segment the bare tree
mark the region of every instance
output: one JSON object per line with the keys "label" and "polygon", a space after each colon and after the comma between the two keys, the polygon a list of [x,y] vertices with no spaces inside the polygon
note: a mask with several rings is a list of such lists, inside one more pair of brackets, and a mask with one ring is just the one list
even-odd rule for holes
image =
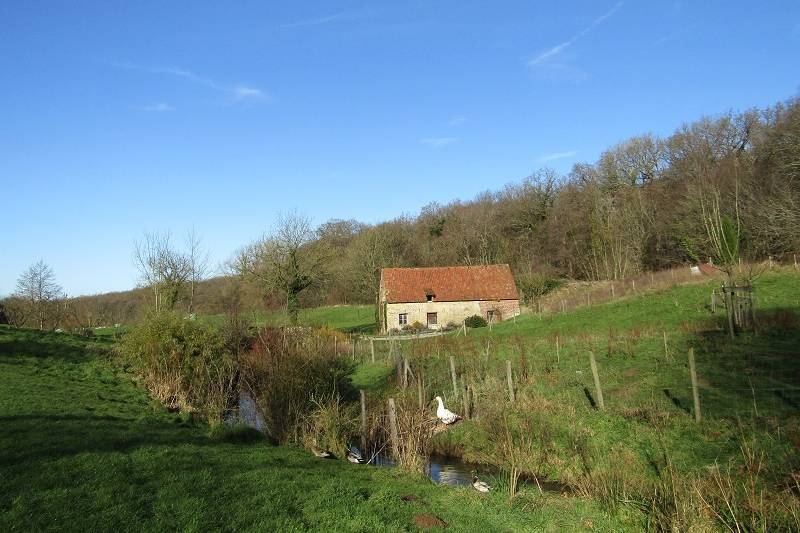
{"label": "bare tree", "polygon": [[280,290],[286,295],[287,313],[291,323],[296,325],[299,308],[299,297],[303,291],[321,282],[324,277],[328,255],[324,246],[318,242],[314,242],[315,233],[308,218],[296,213],[280,216],[273,232],[240,251],[234,261],[234,269],[243,276],[253,278],[261,284],[267,294]]}
{"label": "bare tree", "polygon": [[192,271],[191,262],[188,256],[173,247],[169,233],[145,233],[142,241],[135,242],[134,262],[140,274],[140,284],[151,289],[153,293],[155,310],[160,311],[174,308],[186,283],[191,277]]}
{"label": "bare tree", "polygon": [[30,310],[30,315],[38,321],[39,329],[43,330],[47,321],[53,322],[57,312],[58,302],[62,297],[62,289],[56,282],[52,268],[40,260],[25,271],[18,280],[15,295],[25,302]]}
{"label": "bare tree", "polygon": [[202,247],[202,241],[193,227],[187,234],[186,244],[187,248],[187,256],[189,271],[189,300],[188,311],[190,315],[194,313],[195,294],[198,283],[204,279],[209,269],[209,258],[208,254]]}

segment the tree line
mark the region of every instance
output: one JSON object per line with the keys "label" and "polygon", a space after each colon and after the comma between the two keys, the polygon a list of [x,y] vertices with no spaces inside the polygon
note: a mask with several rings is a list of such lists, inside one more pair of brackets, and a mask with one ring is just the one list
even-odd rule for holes
{"label": "tree line", "polygon": [[595,162],[576,164],[566,175],[543,168],[517,183],[480,194],[472,200],[426,205],[417,216],[405,215],[373,226],[354,220],[332,219],[316,227],[303,214],[293,213],[280,217],[272,230],[235,253],[217,279],[204,279],[209,270],[195,235],[189,237],[185,250],[177,251],[165,235],[150,235],[136,245],[135,261],[140,270],[142,290],[76,299],[76,306],[92,307],[112,321],[128,322],[148,303],[206,313],[266,307],[285,307],[294,318],[298,308],[326,304],[375,302],[381,268],[509,263],[524,297],[532,297],[553,279],[608,280],[710,259],[723,262],[735,256],[753,260],[800,250],[800,100],[794,99],[763,109],[731,112],[682,125],[669,137],[641,134],[608,148]]}

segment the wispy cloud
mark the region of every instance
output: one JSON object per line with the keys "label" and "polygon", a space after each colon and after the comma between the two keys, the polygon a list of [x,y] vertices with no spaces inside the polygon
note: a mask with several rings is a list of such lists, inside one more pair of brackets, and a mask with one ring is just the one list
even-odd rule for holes
{"label": "wispy cloud", "polygon": [[574,157],[579,152],[576,150],[568,150],[570,151],[556,152],[544,155],[537,160],[540,162],[545,162]]}
{"label": "wispy cloud", "polygon": [[278,27],[285,29],[315,26],[336,22],[359,19],[370,13],[367,11],[341,11],[343,12],[334,13],[329,15],[305,19],[299,20],[281,25]]}
{"label": "wispy cloud", "polygon": [[448,125],[451,126],[458,126],[464,123],[468,120],[466,116],[462,115],[457,115],[452,118],[448,121]]}
{"label": "wispy cloud", "polygon": [[281,25],[280,28],[295,28],[309,26],[314,26],[333,22],[345,18],[347,14],[346,12],[339,12],[331,15],[301,20]]}
{"label": "wispy cloud", "polygon": [[542,52],[532,59],[527,63],[529,67],[534,67],[545,64],[552,60],[577,41],[587,35],[592,29],[601,24],[619,10],[622,6],[624,2],[619,2],[607,12],[593,20],[590,24],[568,39]]}
{"label": "wispy cloud", "polygon": [[434,138],[422,138],[419,142],[433,148],[439,148],[447,146],[456,142],[459,140],[457,137],[436,137]]}
{"label": "wispy cloud", "polygon": [[163,102],[160,102],[151,104],[147,105],[141,106],[138,108],[143,111],[159,113],[170,112],[176,110],[172,106],[167,103]]}
{"label": "wispy cloud", "polygon": [[239,102],[245,101],[254,102],[261,102],[269,100],[269,95],[260,89],[253,87],[242,85],[240,85],[235,87],[230,91],[234,99]]}
{"label": "wispy cloud", "polygon": [[194,84],[202,86],[225,95],[229,101],[236,103],[249,103],[266,102],[270,100],[269,95],[261,89],[246,85],[227,85],[205,76],[200,75],[192,71],[178,67],[150,66],[118,62],[111,62],[110,65],[117,68],[183,79]]}

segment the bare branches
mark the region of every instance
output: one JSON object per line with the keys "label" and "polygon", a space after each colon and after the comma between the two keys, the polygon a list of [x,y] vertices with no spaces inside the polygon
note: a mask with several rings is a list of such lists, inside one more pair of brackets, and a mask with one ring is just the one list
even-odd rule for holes
{"label": "bare branches", "polygon": [[173,247],[169,233],[145,233],[143,239],[135,243],[134,263],[139,271],[141,286],[149,287],[153,291],[155,311],[167,310],[175,307],[185,283],[192,277],[192,262],[188,254],[182,253]]}
{"label": "bare branches", "polygon": [[324,242],[315,240],[316,234],[309,218],[295,213],[280,215],[272,233],[264,237],[240,251],[234,260],[234,269],[244,276],[257,280],[267,293],[278,291],[283,292],[287,299],[287,312],[292,323],[296,323],[299,307],[299,297],[302,292],[321,283],[327,270],[326,266],[329,256]]}
{"label": "bare branches", "polygon": [[56,282],[54,271],[41,260],[25,270],[18,280],[15,295],[26,304],[29,310],[29,315],[36,317],[39,329],[43,329],[48,321],[53,325],[57,316],[57,302],[64,297],[62,289]]}

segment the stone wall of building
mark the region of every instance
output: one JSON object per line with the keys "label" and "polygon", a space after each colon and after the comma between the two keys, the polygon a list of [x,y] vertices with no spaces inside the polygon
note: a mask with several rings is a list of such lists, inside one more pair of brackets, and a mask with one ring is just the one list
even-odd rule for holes
{"label": "stone wall of building", "polygon": [[480,315],[488,320],[488,315],[490,310],[495,311],[494,320],[496,321],[509,319],[520,314],[519,300],[501,300],[499,301],[480,301]]}
{"label": "stone wall of building", "polygon": [[399,324],[399,314],[406,314],[408,326],[416,322],[427,326],[427,313],[437,313],[437,326],[431,326],[431,329],[438,329],[452,323],[457,325],[462,323],[465,318],[475,315],[480,315],[487,319],[487,313],[490,309],[499,311],[502,320],[519,314],[519,300],[503,300],[501,301],[490,301],[442,302],[390,303],[386,304],[386,324],[387,330],[396,329],[402,329],[403,325]]}

